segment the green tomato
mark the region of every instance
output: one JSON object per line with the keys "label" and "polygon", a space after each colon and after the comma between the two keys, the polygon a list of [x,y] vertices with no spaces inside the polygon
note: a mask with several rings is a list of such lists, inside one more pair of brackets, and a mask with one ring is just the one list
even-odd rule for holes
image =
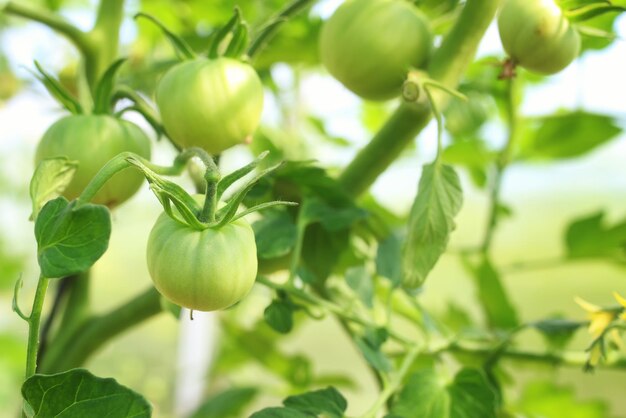
{"label": "green tomato", "polygon": [[255,282],[258,266],[254,233],[248,222],[241,218],[218,229],[196,230],[175,220],[163,212],[157,220],[148,238],[147,251],[148,270],[156,288],[165,297],[175,303],[193,310],[208,311],[224,309],[241,300],[250,290]]}
{"label": "green tomato", "polygon": [[[48,128],[37,147],[35,160],[37,164],[43,159],[64,156],[79,163],[77,170],[68,187],[64,190],[63,195],[70,200],[77,198],[95,175],[110,159],[123,152],[133,152],[147,159],[150,159],[150,140],[138,126],[128,121],[122,120],[109,115],[70,115],[59,120]],[[93,203],[102,204],[112,208],[124,202],[137,192],[144,180],[143,175],[134,169],[127,169],[114,175],[93,198]]]}
{"label": "green tomato", "polygon": [[432,37],[427,18],[414,6],[405,0],[349,0],[342,4],[324,25],[321,32],[320,45],[321,61],[331,74],[347,88],[362,98],[372,100],[386,100],[399,95],[408,70],[422,66],[430,55],[432,41]]}
{"label": "green tomato", "polygon": [[213,60],[201,59],[182,62],[169,70],[159,82],[156,92],[156,100],[166,132],[175,143],[184,148],[193,147],[200,147],[212,154],[218,154],[233,146],[250,140],[260,121],[263,107],[263,86],[255,70],[249,65],[230,58],[221,57]]}
{"label": "green tomato", "polygon": [[578,56],[581,45],[580,36],[566,18],[558,5],[552,0],[506,0],[503,5],[498,18],[498,27],[503,47],[515,63],[533,72],[545,75],[555,74],[565,68]]}

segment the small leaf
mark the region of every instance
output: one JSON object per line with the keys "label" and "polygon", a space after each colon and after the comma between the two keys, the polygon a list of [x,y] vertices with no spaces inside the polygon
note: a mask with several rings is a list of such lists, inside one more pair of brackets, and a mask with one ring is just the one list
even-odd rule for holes
{"label": "small leaf", "polygon": [[380,345],[368,338],[356,338],[355,342],[357,346],[362,353],[366,361],[377,370],[384,372],[389,372],[392,368],[391,362],[389,360],[380,350]]}
{"label": "small leaf", "polygon": [[604,220],[605,216],[605,212],[598,212],[574,221],[568,227],[565,236],[565,240],[567,255],[571,259],[582,258],[607,258],[623,262],[624,260],[624,250],[626,247],[626,219],[620,222],[611,226],[607,226]]}
{"label": "small leaf", "polygon": [[372,277],[364,266],[349,268],[346,272],[346,282],[348,285],[356,294],[366,307],[371,308],[373,307],[374,293],[374,285]]}
{"label": "small leaf", "polygon": [[293,308],[291,304],[282,300],[274,300],[270,304],[264,311],[264,316],[265,320],[272,329],[282,334],[287,334],[293,329]]}
{"label": "small leaf", "polygon": [[35,223],[35,235],[38,245],[38,260],[42,275],[47,278],[58,278],[80,273],[86,271],[103,255],[107,248],[111,231],[111,222],[109,210],[103,205],[84,204],[77,207],[75,201],[69,203],[63,196],[50,201],[43,206]]}
{"label": "small leaf", "polygon": [[282,402],[285,406],[304,413],[316,416],[322,414],[329,418],[343,418],[348,403],[338,390],[331,386],[325,389],[313,391],[298,395],[288,397]]}
{"label": "small leaf", "polygon": [[408,288],[417,288],[424,282],[427,276],[446,249],[450,235],[455,226],[454,218],[461,208],[462,200],[462,192],[458,176],[452,167],[436,162],[425,166],[420,180],[418,193],[409,216],[408,231],[403,251],[403,285]]}
{"label": "small leaf", "polygon": [[303,413],[297,410],[291,408],[277,407],[270,407],[254,413],[248,418],[314,418],[316,417],[309,414]]}
{"label": "small leaf", "polygon": [[270,259],[280,257],[288,254],[295,245],[297,237],[297,228],[290,215],[285,211],[273,211],[267,213],[265,217],[257,221],[252,225],[255,235],[258,257],[261,259]]}
{"label": "small leaf", "polygon": [[577,330],[586,325],[586,323],[584,322],[558,318],[552,318],[539,321],[530,324],[541,333],[552,348],[559,349],[563,349],[571,340]]}
{"label": "small leaf", "polygon": [[231,388],[212,396],[208,399],[192,414],[190,418],[238,418],[243,416],[243,409],[247,406],[254,400],[258,393],[257,388],[247,387],[240,388]]}
{"label": "small leaf", "polygon": [[396,287],[402,282],[402,239],[396,234],[391,234],[388,238],[381,242],[380,242],[377,250],[376,261],[377,274],[386,278]]}
{"label": "small leaf", "polygon": [[406,418],[496,418],[496,395],[483,374],[477,370],[465,368],[461,370],[450,384],[446,384],[443,378],[433,369],[426,369],[412,374],[400,392],[391,409],[391,416],[398,416]]}
{"label": "small leaf", "polygon": [[22,396],[36,417],[43,418],[65,417],[69,418],[77,417],[138,418],[151,416],[151,406],[141,395],[119,384],[113,378],[100,378],[93,375],[84,369],[75,369],[61,373],[52,375],[41,375],[37,374],[27,379],[22,386]]}
{"label": "small leaf", "polygon": [[32,204],[32,213],[30,217],[31,220],[36,219],[39,212],[42,207],[46,202],[59,196],[70,183],[78,167],[78,162],[69,160],[65,157],[43,159],[37,166],[30,183],[30,196]]}
{"label": "small leaf", "polygon": [[[535,120],[535,127],[526,134],[521,150],[522,158],[547,159],[572,158],[582,155],[611,140],[623,131],[612,116],[592,113],[578,110],[571,112],[557,114]],[[533,121],[528,121],[532,127]]]}
{"label": "small leaf", "polygon": [[469,269],[475,280],[479,299],[486,318],[490,327],[500,329],[510,329],[516,327],[519,323],[516,310],[512,304],[504,287],[500,276],[488,259],[483,259],[481,263],[476,267],[471,266],[467,260],[465,260],[465,266]]}

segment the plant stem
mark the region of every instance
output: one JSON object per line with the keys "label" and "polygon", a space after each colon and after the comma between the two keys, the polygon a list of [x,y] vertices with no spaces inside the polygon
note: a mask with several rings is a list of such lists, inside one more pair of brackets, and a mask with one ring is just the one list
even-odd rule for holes
{"label": "plant stem", "polygon": [[87,38],[87,34],[80,30],[68,21],[61,17],[47,10],[32,6],[19,3],[10,0],[4,7],[3,12],[28,19],[42,24],[63,35],[69,39],[83,54],[87,54],[91,53],[91,47]]}
{"label": "plant stem", "polygon": [[[263,277],[259,276],[256,281],[261,284],[275,290],[283,291],[288,294],[303,301],[310,303],[327,311],[328,312],[348,321],[354,323],[367,327],[376,328],[378,325],[369,319],[350,313],[344,308],[328,300],[289,285],[283,285],[275,283]],[[415,346],[414,342],[397,333],[392,330],[388,330],[389,337],[395,340],[401,344],[410,347]]]}
{"label": "plant stem", "polygon": [[57,318],[57,316],[61,308],[64,298],[74,282],[79,276],[69,276],[58,280],[58,284],[56,290],[52,306],[48,315],[41,327],[40,336],[40,342],[37,356],[40,362],[45,355],[47,348],[51,330]]}
{"label": "plant stem", "polygon": [[504,173],[510,161],[518,129],[518,102],[515,78],[513,78],[508,81],[507,91],[508,95],[507,104],[507,114],[508,134],[506,142],[498,157],[496,164],[494,181],[491,189],[490,206],[486,230],[481,248],[481,250],[485,255],[489,252],[498,221],[498,215],[500,204],[500,199],[502,184]]}
{"label": "plant stem", "polygon": [[115,309],[103,315],[93,315],[84,320],[82,324],[71,331],[58,336],[51,344],[48,353],[41,365],[41,371],[48,373],[58,372],[82,365],[93,353],[107,341],[138,324],[161,312],[160,294],[151,286],[149,289]]}
{"label": "plant stem", "polygon": [[395,374],[392,380],[385,387],[383,391],[382,391],[372,407],[363,416],[363,418],[376,418],[378,412],[382,409],[389,399],[398,389],[402,385],[404,378],[410,369],[410,367],[414,362],[423,347],[415,344],[407,353],[399,369]]}
{"label": "plant stem", "polygon": [[93,45],[88,54],[84,54],[85,62],[85,71],[88,83],[93,92],[97,83],[101,76],[109,66],[117,57],[119,42],[119,33],[123,16],[124,0],[100,0],[95,24],[91,31],[87,34],[90,44]]}
{"label": "plant stem", "polygon": [[[408,105],[402,103],[400,106],[370,142],[360,151],[339,177],[339,182],[349,194],[356,197],[364,193],[399,155],[419,132],[426,126],[431,116],[427,104]],[[456,23],[435,53],[428,68],[430,78],[448,87],[455,88],[466,68],[472,61],[479,43],[492,20],[501,0],[468,0],[465,5]],[[434,96],[442,106],[449,97],[443,93],[438,92]]]}
{"label": "plant stem", "polygon": [[37,367],[37,356],[39,344],[39,331],[41,315],[49,280],[44,277],[40,277],[38,282],[30,316],[28,317],[29,330],[27,352],[25,378],[26,379],[35,374]]}

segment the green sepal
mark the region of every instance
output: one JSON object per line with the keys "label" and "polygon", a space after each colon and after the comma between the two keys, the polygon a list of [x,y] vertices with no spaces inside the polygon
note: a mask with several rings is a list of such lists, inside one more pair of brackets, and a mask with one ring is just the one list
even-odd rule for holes
{"label": "green sepal", "polygon": [[94,99],[94,105],[93,114],[108,114],[112,111],[114,83],[118,71],[122,64],[126,62],[127,58],[120,58],[110,65],[98,82],[95,90]]}
{"label": "green sepal", "polygon": [[44,70],[42,66],[36,61],[33,62],[39,74],[32,72],[42,83],[51,96],[68,111],[73,114],[80,114],[84,113],[83,109],[80,103],[61,85],[59,81],[50,74]]}
{"label": "green sepal", "polygon": [[219,57],[219,49],[222,42],[225,38],[230,32],[234,32],[241,23],[241,12],[239,8],[235,6],[233,16],[223,27],[218,30],[212,38],[208,53],[208,57],[213,59]]}
{"label": "green sepal", "polygon": [[246,49],[247,45],[249,41],[249,31],[248,26],[245,22],[241,22],[233,32],[233,36],[228,45],[225,52],[224,51],[224,56],[234,58],[239,58],[243,53]]}
{"label": "green sepal", "polygon": [[217,189],[217,200],[219,201],[224,193],[231,185],[251,172],[257,167],[260,163],[269,153],[268,151],[264,151],[254,160],[250,163],[243,167],[225,176],[218,182]]}
{"label": "green sepal", "polygon": [[147,19],[160,28],[163,33],[174,48],[177,55],[180,60],[185,60],[197,58],[195,54],[190,46],[181,38],[168,29],[164,24],[154,17],[146,13],[140,12],[133,17],[136,19],[142,17]]}

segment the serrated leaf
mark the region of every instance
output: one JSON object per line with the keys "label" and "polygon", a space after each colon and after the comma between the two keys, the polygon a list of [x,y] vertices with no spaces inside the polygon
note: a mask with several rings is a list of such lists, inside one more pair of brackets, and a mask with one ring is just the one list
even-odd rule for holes
{"label": "serrated leaf", "polygon": [[113,378],[100,378],[93,375],[84,369],[75,369],[54,375],[41,375],[37,374],[27,379],[22,386],[22,395],[36,418],[74,418],[97,417],[118,418],[139,418],[151,416],[151,406],[141,395],[119,384]]}
{"label": "serrated leaf", "polygon": [[610,226],[606,225],[604,212],[598,212],[574,221],[567,227],[565,238],[566,249],[568,258],[608,258],[617,261],[624,261],[624,251],[626,247],[626,220]]}
{"label": "serrated leaf", "polygon": [[279,300],[273,300],[266,308],[264,311],[264,318],[265,320],[271,328],[280,333],[285,334],[289,333],[293,327],[293,310],[292,305],[285,301]]}
{"label": "serrated leaf", "polygon": [[238,418],[242,416],[244,408],[250,404],[258,394],[258,389],[250,387],[244,387],[240,388],[231,388],[212,396],[203,403],[189,418]]}
{"label": "serrated leaf", "polygon": [[317,416],[321,414],[329,418],[343,418],[348,403],[338,390],[331,386],[324,389],[313,391],[298,395],[290,396],[285,399],[283,403],[287,408],[291,408],[306,414]]}
{"label": "serrated leaf", "polygon": [[30,217],[31,220],[36,219],[40,210],[46,202],[59,196],[71,181],[78,167],[78,162],[69,160],[65,157],[58,157],[43,160],[38,164],[31,180],[29,189],[32,206],[32,213]]}
{"label": "serrated leaf", "polygon": [[76,201],[69,203],[63,196],[50,201],[43,206],[35,223],[35,235],[38,245],[37,255],[42,275],[47,278],[58,278],[80,273],[85,271],[89,268],[103,255],[107,248],[111,231],[111,222],[109,210],[103,205],[86,204],[76,207]]}
{"label": "serrated leaf", "polygon": [[446,384],[444,379],[438,375],[434,369],[428,369],[412,374],[400,392],[390,411],[392,416],[400,416],[404,418],[496,418],[496,394],[489,385],[485,376],[477,370],[465,368],[461,370],[450,384]]}
{"label": "serrated leaf", "polygon": [[403,285],[408,288],[416,288],[423,284],[427,276],[446,249],[451,232],[455,227],[454,218],[461,208],[462,202],[462,192],[458,176],[452,167],[436,162],[424,166],[423,172],[419,184],[418,193],[412,207],[408,222],[408,231],[403,250]]}

